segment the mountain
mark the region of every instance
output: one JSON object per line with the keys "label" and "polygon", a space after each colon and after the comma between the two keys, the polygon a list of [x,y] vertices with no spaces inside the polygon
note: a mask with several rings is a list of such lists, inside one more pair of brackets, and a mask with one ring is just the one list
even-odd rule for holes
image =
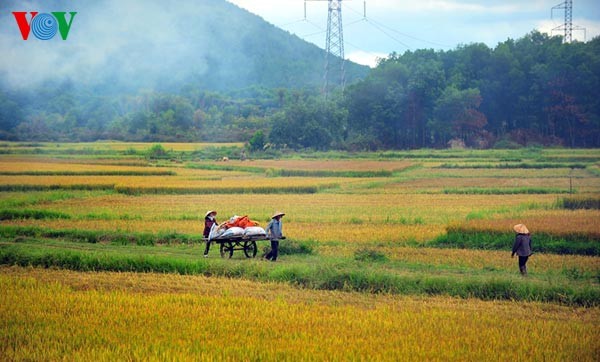
{"label": "mountain", "polygon": [[[296,88],[321,87],[324,65],[324,50],[268,23],[261,18],[224,0],[101,0],[86,2],[32,0],[25,3],[20,0],[3,0],[0,9],[0,50],[3,55],[0,60],[0,77],[8,89],[38,87],[50,84],[67,83],[92,89],[97,93],[136,92],[140,90],[176,91],[188,85],[213,90],[229,90],[252,86]],[[57,34],[53,39],[43,41],[30,34],[29,39],[24,41],[12,11],[48,13],[54,11],[77,12],[65,41]],[[346,71],[348,82],[363,78],[370,71],[367,67],[347,62]]]}

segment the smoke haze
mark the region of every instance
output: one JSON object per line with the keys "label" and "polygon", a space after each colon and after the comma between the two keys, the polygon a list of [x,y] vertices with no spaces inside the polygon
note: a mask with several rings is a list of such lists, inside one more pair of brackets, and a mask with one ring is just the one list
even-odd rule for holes
{"label": "smoke haze", "polygon": [[[44,1],[3,0],[0,6],[0,75],[8,86],[15,89],[41,85],[47,82],[72,82],[77,85],[94,86],[118,86],[132,90],[147,88],[167,88],[208,78],[219,83],[214,87],[231,83],[242,84],[255,66],[254,59],[246,55],[250,50],[245,35],[249,23],[256,23],[259,18],[223,0],[182,1],[168,0],[154,0]],[[13,16],[12,11],[36,11],[40,13],[56,11],[77,11],[66,42],[58,34],[52,39],[43,42],[30,33],[29,40],[24,41]],[[239,69],[241,64],[248,69],[245,73]]]}

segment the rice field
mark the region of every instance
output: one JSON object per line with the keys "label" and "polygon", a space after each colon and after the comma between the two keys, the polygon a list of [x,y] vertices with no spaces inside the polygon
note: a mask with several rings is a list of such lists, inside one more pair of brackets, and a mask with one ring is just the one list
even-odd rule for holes
{"label": "rice field", "polygon": [[380,170],[393,171],[400,171],[405,169],[414,165],[412,161],[382,160],[329,160],[331,159],[319,160],[290,159],[292,160],[256,160],[248,162],[232,161],[229,164],[240,166],[244,166],[249,165],[257,167],[277,169],[306,170],[326,170],[349,171],[376,171]]}
{"label": "rice field", "polygon": [[[600,197],[600,151],[535,149],[486,151],[427,150],[349,154],[338,153],[282,155],[280,159],[216,160],[201,150],[240,150],[241,144],[163,144],[175,157],[155,161],[144,156],[153,145],[111,142],[75,144],[1,143],[0,149],[0,211],[0,355],[9,360],[395,360],[564,360],[595,361],[600,351],[600,257],[595,251],[600,240],[600,211],[594,207]],[[268,247],[268,241],[259,241],[257,259],[247,259],[237,250],[232,259],[221,259],[216,245],[204,260],[204,245],[200,239],[205,211],[216,208],[220,222],[234,215],[248,215],[264,227],[275,210],[285,211],[282,253],[276,264],[261,261],[259,257]],[[558,241],[558,248],[533,254],[528,264],[529,278],[522,278],[510,253],[515,223],[525,223],[533,233],[534,250]],[[449,246],[438,242],[451,232],[485,238]],[[565,209],[562,199],[574,196],[574,209]]]}
{"label": "rice field", "polygon": [[[57,152],[88,151],[100,152],[105,151],[114,152],[131,150],[142,151],[147,150],[154,144],[130,142],[100,142],[61,143],[49,142],[8,142],[0,143],[0,149],[16,151],[16,153],[36,149],[40,151],[49,150]],[[160,143],[166,150],[181,151],[193,151],[213,147],[242,147],[243,143]]]}
{"label": "rice field", "polygon": [[598,309],[576,309],[533,303],[519,305],[509,302],[460,301],[452,298],[417,298],[377,296],[352,293],[307,291],[277,284],[254,283],[228,279],[122,273],[81,273],[53,270],[2,268],[0,283],[6,299],[0,305],[0,326],[3,342],[0,346],[3,357],[12,360],[54,360],[58,359],[91,360],[167,359],[178,360],[486,360],[515,360],[524,359],[558,361],[569,360],[592,361],[597,357],[599,334],[597,327]]}

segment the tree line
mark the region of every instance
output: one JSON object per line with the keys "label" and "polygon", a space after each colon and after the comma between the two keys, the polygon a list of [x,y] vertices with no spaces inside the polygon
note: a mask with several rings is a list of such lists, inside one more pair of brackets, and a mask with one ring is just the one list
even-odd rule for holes
{"label": "tree line", "polygon": [[478,43],[460,46],[450,51],[420,50],[388,55],[364,78],[348,86],[345,91],[332,94],[326,99],[315,88],[266,88],[258,86],[232,91],[212,92],[190,84],[177,92],[141,91],[135,94],[101,93],[66,82],[56,85],[45,85],[36,90],[18,91],[3,87],[0,93],[0,138],[9,140],[66,141],[89,141],[103,139],[134,141],[179,141],[248,142],[249,147],[258,150],[266,147],[362,150],[460,146],[477,148],[555,145],[570,147],[600,147],[600,37],[587,42],[563,43],[561,37],[552,37],[535,31],[517,40],[509,39],[493,48]]}

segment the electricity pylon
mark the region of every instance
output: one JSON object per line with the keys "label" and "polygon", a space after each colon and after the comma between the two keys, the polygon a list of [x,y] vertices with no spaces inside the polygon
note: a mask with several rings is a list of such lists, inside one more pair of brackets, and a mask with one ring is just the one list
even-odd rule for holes
{"label": "electricity pylon", "polygon": [[306,1],[328,1],[328,15],[326,36],[324,78],[323,93],[327,96],[332,89],[339,87],[343,92],[345,85],[345,73],[344,66],[345,60],[342,15],[342,0],[305,0],[305,18],[306,16]]}
{"label": "electricity pylon", "polygon": [[343,33],[342,14],[342,0],[329,0],[328,9],[328,18],[326,42],[326,54],[324,80],[324,86],[323,90],[326,95],[336,86],[339,86],[343,92],[345,85],[345,73],[344,66],[345,61]]}
{"label": "electricity pylon", "polygon": [[564,43],[572,43],[572,34],[573,30],[584,30],[584,42],[586,35],[586,29],[578,26],[573,26],[572,20],[573,6],[573,0],[565,0],[565,1],[551,8],[551,18],[552,18],[554,10],[559,10],[564,9],[564,21],[563,25],[553,28],[551,32],[558,31],[564,31],[564,35],[563,40]]}

